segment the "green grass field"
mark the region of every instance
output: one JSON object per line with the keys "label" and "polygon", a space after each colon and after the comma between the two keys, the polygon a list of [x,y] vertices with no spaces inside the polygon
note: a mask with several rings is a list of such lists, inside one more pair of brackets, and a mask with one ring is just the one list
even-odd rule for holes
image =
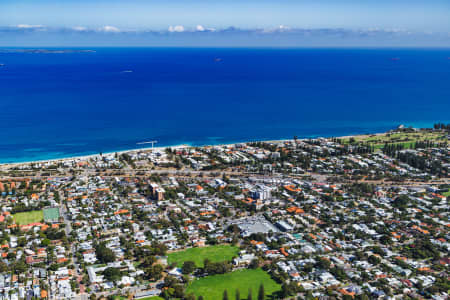
{"label": "green grass field", "polygon": [[218,246],[213,246],[198,248],[190,248],[186,250],[175,252],[168,254],[168,264],[177,263],[178,268],[182,266],[184,261],[194,261],[198,267],[203,267],[203,263],[204,259],[208,258],[211,262],[230,261],[233,257],[238,255],[239,249],[238,247],[227,245],[216,245]]}
{"label": "green grass field", "polygon": [[[419,131],[417,132],[401,132],[391,133],[376,135],[367,135],[355,136],[353,139],[358,143],[368,143],[378,149],[382,148],[386,142],[387,143],[402,144],[405,148],[409,148],[419,141],[433,141],[437,143],[441,143],[447,141],[446,135],[441,132]],[[350,139],[348,138],[342,140],[345,144],[350,143]]]}
{"label": "green grass field", "polygon": [[[141,298],[138,300],[164,300],[164,298],[157,296],[154,296],[150,297]],[[129,298],[122,296],[114,296],[113,299],[116,300],[126,300]]]}
{"label": "green grass field", "polygon": [[450,191],[448,191],[444,193],[443,192],[443,196],[448,197],[450,197]]}
{"label": "green grass field", "polygon": [[42,209],[38,211],[21,212],[12,215],[14,220],[16,224],[21,225],[26,225],[32,223],[38,222],[42,222],[44,217]]}
{"label": "green grass field", "polygon": [[210,276],[193,281],[186,289],[186,294],[193,293],[198,297],[198,296],[202,295],[205,300],[211,300],[222,299],[224,290],[226,289],[228,293],[229,299],[234,299],[236,290],[239,288],[241,299],[247,299],[249,287],[250,289],[251,287],[253,299],[257,298],[259,287],[262,282],[264,286],[266,297],[281,289],[281,286],[271,279],[270,275],[261,269],[246,269],[226,274]]}

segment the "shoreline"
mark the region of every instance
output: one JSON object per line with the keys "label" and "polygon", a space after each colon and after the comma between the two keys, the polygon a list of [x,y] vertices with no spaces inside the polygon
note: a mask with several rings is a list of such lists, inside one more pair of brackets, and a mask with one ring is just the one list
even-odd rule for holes
{"label": "shoreline", "polygon": [[32,164],[39,163],[58,162],[62,162],[72,160],[86,160],[97,157],[113,154],[118,153],[116,154],[121,154],[142,151],[161,150],[168,148],[179,148],[192,147],[188,145],[183,144],[181,145],[170,146],[152,147],[146,148],[146,147],[130,149],[126,150],[114,151],[103,152],[101,156],[100,153],[92,154],[78,155],[67,157],[47,159],[43,159],[28,161],[20,162],[0,163],[0,167],[13,167],[19,165]]}
{"label": "shoreline", "polygon": [[[185,148],[207,147],[220,146],[232,146],[238,144],[244,143],[261,142],[280,142],[293,141],[293,138],[282,138],[278,139],[272,139],[250,140],[239,142],[235,142],[215,144],[207,144],[199,146],[196,146],[188,144],[180,144],[163,146],[153,147],[142,147],[122,150],[116,151],[111,151],[103,152],[102,156],[113,154],[117,153],[118,154],[130,153],[144,151],[150,151],[154,150],[159,151],[163,151],[168,148],[176,149]],[[66,157],[45,159],[41,159],[19,162],[10,162],[4,163],[0,162],[0,168],[11,168],[22,165],[41,163],[59,162],[63,162],[75,160],[80,160],[80,161],[101,157],[100,153],[93,153],[95,154],[90,154],[70,156]],[[374,135],[382,135],[389,131],[385,131],[387,132],[370,133],[353,134],[349,135],[335,136],[329,136],[321,135],[323,136],[305,137],[299,137],[298,140],[305,140],[319,138],[348,138],[361,136]]]}

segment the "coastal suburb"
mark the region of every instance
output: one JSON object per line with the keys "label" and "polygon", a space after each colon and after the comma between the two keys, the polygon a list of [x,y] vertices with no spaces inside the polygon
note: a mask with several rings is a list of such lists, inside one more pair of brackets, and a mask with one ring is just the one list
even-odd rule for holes
{"label": "coastal suburb", "polygon": [[183,146],[151,148],[54,160],[0,165],[0,190],[2,209],[0,217],[0,281],[1,299],[187,299],[191,300],[316,299],[447,299],[450,286],[450,228],[448,200],[450,196],[450,124],[437,123],[431,128],[414,128],[402,126],[388,132],[355,136],[254,142],[200,147]]}

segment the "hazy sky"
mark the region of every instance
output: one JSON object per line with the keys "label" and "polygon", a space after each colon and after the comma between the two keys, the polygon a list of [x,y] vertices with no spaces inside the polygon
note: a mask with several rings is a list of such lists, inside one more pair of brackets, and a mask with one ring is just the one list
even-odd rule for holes
{"label": "hazy sky", "polygon": [[[51,45],[192,45],[213,46],[217,45],[300,46],[352,46],[356,45],[369,46],[450,46],[450,0],[0,0],[0,46]],[[200,35],[192,32],[202,32]]]}
{"label": "hazy sky", "polygon": [[0,0],[0,26],[24,24],[69,27],[79,26],[94,27],[109,25],[124,29],[144,29],[160,30],[172,25],[195,26],[199,24],[211,27],[225,27],[232,26],[244,28],[263,28],[281,25],[304,28],[394,28],[418,31],[450,31],[450,0],[257,0],[67,0]]}

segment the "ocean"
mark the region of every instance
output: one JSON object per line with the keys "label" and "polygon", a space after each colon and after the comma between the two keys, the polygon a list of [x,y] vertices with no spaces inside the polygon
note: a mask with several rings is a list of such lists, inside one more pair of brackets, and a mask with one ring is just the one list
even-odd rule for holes
{"label": "ocean", "polygon": [[142,148],[142,142],[157,140],[157,147],[183,144],[204,145],[298,137],[335,136],[381,132],[394,128],[401,124],[418,127],[432,126],[436,122],[450,122],[450,49],[233,49],[161,48],[97,48],[94,52],[74,51],[63,53],[56,51],[23,51],[0,48],[0,162],[5,163],[58,158]]}

